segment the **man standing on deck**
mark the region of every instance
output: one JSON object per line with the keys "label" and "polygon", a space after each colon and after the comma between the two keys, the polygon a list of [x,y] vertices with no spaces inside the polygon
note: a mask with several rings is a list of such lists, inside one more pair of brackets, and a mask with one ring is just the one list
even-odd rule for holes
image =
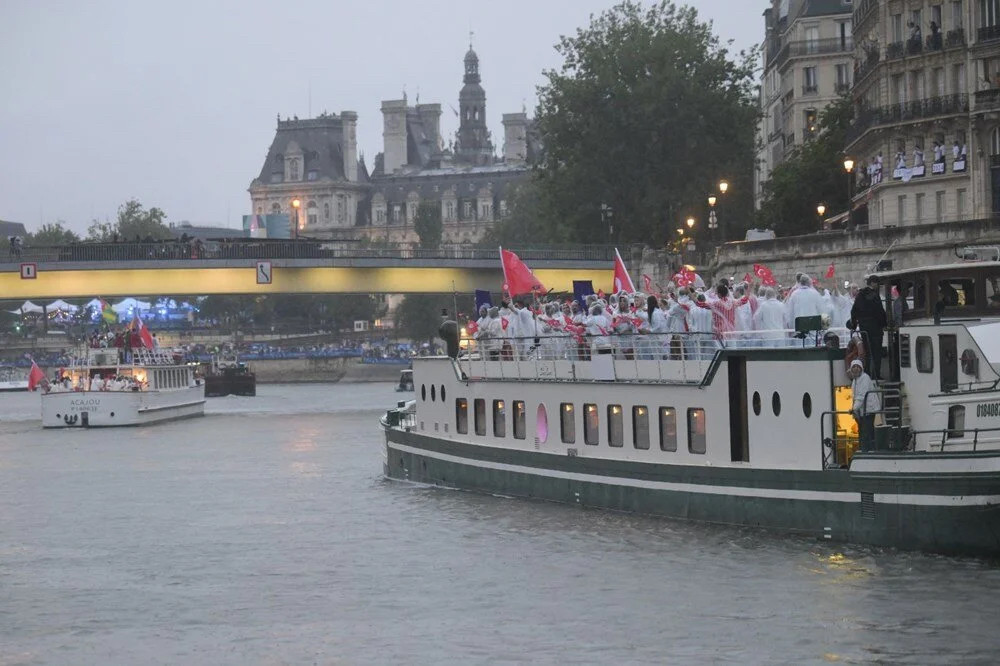
{"label": "man standing on deck", "polygon": [[862,362],[857,359],[851,362],[849,373],[852,383],[852,412],[859,428],[859,443],[862,451],[870,451],[874,449],[874,423],[875,415],[881,411],[881,398],[876,386],[869,376],[865,373]]}
{"label": "man standing on deck", "polygon": [[887,322],[886,313],[877,290],[878,284],[878,277],[872,276],[868,278],[866,287],[858,293],[851,311],[851,319],[856,323],[863,334],[868,354],[870,376],[876,381],[880,379],[883,333]]}

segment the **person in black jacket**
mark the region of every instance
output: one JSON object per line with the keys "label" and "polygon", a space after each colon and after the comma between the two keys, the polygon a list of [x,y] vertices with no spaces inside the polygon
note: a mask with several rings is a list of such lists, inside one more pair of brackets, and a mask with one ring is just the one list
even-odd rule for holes
{"label": "person in black jacket", "polygon": [[851,311],[851,318],[865,335],[868,349],[868,374],[875,380],[880,379],[883,337],[885,327],[887,322],[886,313],[878,292],[878,279],[873,276],[868,278],[867,285],[858,293]]}

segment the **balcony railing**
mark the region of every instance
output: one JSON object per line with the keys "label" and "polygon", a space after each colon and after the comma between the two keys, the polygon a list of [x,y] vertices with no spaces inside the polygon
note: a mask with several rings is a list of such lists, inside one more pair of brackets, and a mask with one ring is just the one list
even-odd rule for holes
{"label": "balcony railing", "polygon": [[943,50],[944,40],[941,32],[929,34],[926,40],[926,50],[930,52],[933,51],[938,51]]}
{"label": "balcony railing", "polygon": [[890,124],[951,114],[967,113],[969,109],[969,97],[966,93],[949,95],[861,110],[856,116],[854,123],[847,131],[847,141],[852,142],[857,139],[869,129],[879,125]]}
{"label": "balcony railing", "polygon": [[893,60],[907,56],[920,54],[923,50],[923,42],[917,38],[911,38],[904,41],[896,42],[889,44],[886,48],[885,56],[886,60]]}
{"label": "balcony railing", "polygon": [[1000,40],[1000,25],[993,25],[979,28],[977,32],[977,42],[980,43],[995,41]]}
{"label": "balcony railing", "polygon": [[962,27],[946,32],[945,43],[946,48],[958,47],[959,46],[964,46],[966,42],[964,30]]}
{"label": "balcony railing", "polygon": [[872,15],[878,6],[878,0],[860,0],[855,3],[855,7],[852,19],[855,31],[860,29],[861,25]]}
{"label": "balcony railing", "polygon": [[869,75],[874,70],[881,60],[881,54],[877,48],[870,48],[866,50],[864,60],[855,60],[855,73],[854,80],[856,84],[859,83]]}
{"label": "balcony railing", "polygon": [[849,93],[852,85],[848,82],[838,82],[835,87],[836,93],[843,95]]}
{"label": "balcony railing", "polygon": [[776,67],[782,67],[789,58],[840,53],[848,53],[853,51],[854,45],[853,38],[834,38],[832,39],[802,40],[786,43],[779,52],[776,59]]}
{"label": "balcony railing", "polygon": [[977,91],[974,96],[975,102],[975,108],[977,111],[984,110],[994,110],[1000,108],[1000,89],[986,89],[988,90]]}
{"label": "balcony railing", "polygon": [[818,93],[818,84],[805,84],[802,88],[803,95],[814,95]]}

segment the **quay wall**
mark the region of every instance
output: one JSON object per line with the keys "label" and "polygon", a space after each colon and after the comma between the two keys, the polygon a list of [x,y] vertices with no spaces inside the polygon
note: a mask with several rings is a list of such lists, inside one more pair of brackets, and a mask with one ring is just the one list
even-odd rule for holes
{"label": "quay wall", "polygon": [[831,262],[835,265],[837,283],[849,280],[860,283],[866,274],[873,272],[878,261],[883,258],[892,261],[893,269],[909,268],[957,262],[955,247],[969,245],[1000,245],[1000,220],[975,220],[970,221],[865,230],[828,232],[803,236],[728,243],[717,249],[714,262],[705,272],[717,278],[734,276],[738,279],[752,270],[754,263],[766,264],[781,285],[790,285],[796,272],[805,272],[822,281]]}

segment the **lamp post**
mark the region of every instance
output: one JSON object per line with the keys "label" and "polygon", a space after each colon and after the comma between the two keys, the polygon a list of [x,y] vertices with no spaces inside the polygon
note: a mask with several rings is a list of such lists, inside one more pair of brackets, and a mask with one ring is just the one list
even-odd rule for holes
{"label": "lamp post", "polygon": [[[727,180],[724,179],[719,181],[718,185],[718,189],[721,195],[725,196],[729,188],[729,184]],[[719,232],[722,236],[722,240],[725,241],[725,236],[724,232]],[[716,220],[716,227],[719,228],[718,220]]]}
{"label": "lamp post", "polygon": [[846,220],[848,228],[852,228],[853,208],[853,180],[854,160],[848,156],[844,160],[843,165],[847,175],[848,185],[847,218]]}
{"label": "lamp post", "polygon": [[820,221],[821,227],[823,222],[823,218],[826,211],[826,207],[823,203],[819,203],[816,208]]}
{"label": "lamp post", "polygon": [[602,223],[607,225],[609,236],[609,242],[614,243],[613,211],[612,207],[602,203],[600,207]]}
{"label": "lamp post", "polygon": [[714,243],[716,239],[716,235],[718,227],[718,221],[715,209],[717,198],[714,193],[708,196],[708,203],[710,207],[708,222],[708,226],[710,233],[711,239]]}
{"label": "lamp post", "polygon": [[293,238],[297,239],[299,230],[299,209],[301,204],[300,199],[296,198],[292,200],[291,204],[294,212],[293,227],[294,234]]}

